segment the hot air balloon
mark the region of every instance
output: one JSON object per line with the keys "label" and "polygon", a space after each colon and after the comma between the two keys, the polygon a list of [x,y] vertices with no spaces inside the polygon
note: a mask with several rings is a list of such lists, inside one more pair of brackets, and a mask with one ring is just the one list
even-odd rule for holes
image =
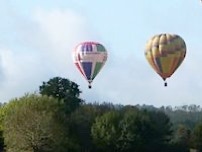
{"label": "hot air balloon", "polygon": [[84,77],[88,82],[89,84],[89,88],[91,88],[91,84],[104,65],[107,59],[107,51],[103,45],[97,42],[83,42],[79,44],[78,44],[73,52],[73,57],[74,63],[78,69]]}
{"label": "hot air balloon", "polygon": [[165,86],[167,86],[167,84],[166,79],[172,76],[172,75],[182,63],[186,55],[186,46],[185,42],[179,35],[171,34],[161,34],[153,36],[146,44],[145,55],[149,63],[152,67],[161,77],[164,81],[165,82]]}

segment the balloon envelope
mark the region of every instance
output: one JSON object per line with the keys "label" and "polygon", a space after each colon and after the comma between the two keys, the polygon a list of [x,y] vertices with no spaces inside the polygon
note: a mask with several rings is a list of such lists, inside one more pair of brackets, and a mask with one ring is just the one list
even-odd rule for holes
{"label": "balloon envelope", "polygon": [[101,44],[97,42],[83,42],[79,44],[78,44],[75,49],[73,53],[73,59],[76,66],[88,82],[89,84],[89,89],[91,86],[91,84],[94,79],[100,71],[104,65],[107,59],[107,52],[104,46]]}
{"label": "balloon envelope", "polygon": [[186,53],[186,45],[184,41],[180,36],[173,34],[160,34],[154,36],[146,43],[145,56],[149,63],[156,72],[161,76],[164,81],[172,75],[181,64],[185,57]]}

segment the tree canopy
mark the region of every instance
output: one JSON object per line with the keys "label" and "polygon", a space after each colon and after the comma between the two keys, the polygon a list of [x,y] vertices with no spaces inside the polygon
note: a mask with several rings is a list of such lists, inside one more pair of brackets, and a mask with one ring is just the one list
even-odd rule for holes
{"label": "tree canopy", "polygon": [[55,77],[53,78],[52,78],[46,82],[43,82],[41,86],[39,86],[39,91],[41,95],[44,95],[51,96],[60,100],[64,101],[65,105],[66,112],[69,113],[73,111],[77,108],[78,108],[81,103],[83,103],[83,100],[79,98],[81,92],[78,85],[76,83],[64,78],[59,77]]}
{"label": "tree canopy", "polygon": [[10,101],[0,106],[0,151],[9,152],[70,152],[92,152],[96,151],[103,152],[151,152],[156,151],[171,152],[187,152],[192,149],[202,150],[202,129],[201,125],[202,115],[202,109],[196,105],[184,105],[180,107],[171,107],[171,106],[156,108],[152,106],[142,105],[116,105],[110,102],[94,103],[84,102],[80,97],[80,91],[77,84],[61,77],[54,77],[41,85],[39,88],[39,94],[28,94]]}
{"label": "tree canopy", "polygon": [[25,152],[29,151],[36,152],[54,152],[56,151],[61,152],[65,152],[68,144],[69,146],[68,134],[67,130],[64,124],[64,120],[62,115],[61,108],[62,105],[54,98],[45,96],[31,95],[26,95],[24,97],[10,101],[4,108],[5,112],[5,116],[3,125],[4,127],[4,137],[7,151]]}

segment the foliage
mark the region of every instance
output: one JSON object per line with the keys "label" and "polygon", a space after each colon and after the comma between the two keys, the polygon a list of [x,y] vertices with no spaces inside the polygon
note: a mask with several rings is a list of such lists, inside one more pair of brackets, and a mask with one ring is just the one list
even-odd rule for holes
{"label": "foliage", "polygon": [[121,116],[118,111],[112,111],[105,113],[103,116],[97,117],[95,122],[92,127],[92,133],[93,139],[100,151],[105,151],[108,149],[112,150],[110,151],[114,151],[118,150],[116,146],[117,140],[119,138],[120,134],[119,125],[121,118]]}
{"label": "foliage", "polygon": [[194,146],[193,144],[194,148],[195,148],[199,150],[200,151],[202,151],[202,141],[201,143],[202,139],[202,123],[198,123],[195,127],[193,131],[193,136]]}
{"label": "foliage", "polygon": [[81,91],[80,92],[79,87],[76,83],[64,78],[58,77],[53,77],[55,78],[51,78],[48,82],[43,82],[43,83],[39,88],[40,94],[54,97],[65,102],[65,109],[67,113],[69,113],[73,111],[80,106],[80,104],[84,101],[79,98]]}
{"label": "foliage", "polygon": [[[80,148],[80,151],[93,151],[94,147],[94,145],[92,141],[91,131],[91,127],[96,117],[102,113],[102,108],[99,108],[99,106],[95,104],[83,104],[83,105],[79,107],[76,111],[71,114],[69,126],[70,126],[70,130],[71,136],[78,144]],[[106,111],[106,108],[105,109]]]}
{"label": "foliage", "polygon": [[55,97],[59,99],[63,99],[67,98],[71,96],[72,97],[79,97],[79,96],[81,92],[78,88],[78,85],[75,83],[67,79],[59,77],[53,77],[55,78],[51,78],[48,82],[43,82],[43,84],[39,87],[40,93],[40,94],[44,95],[51,96]]}
{"label": "foliage", "polygon": [[192,130],[198,122],[202,121],[202,110],[200,106],[199,105],[195,105],[191,104],[193,105],[188,105],[178,106],[174,107],[174,108],[170,106],[164,107],[159,108],[169,116],[175,130],[177,129],[179,125],[183,124]]}
{"label": "foliage", "polygon": [[170,139],[171,133],[171,125],[168,117],[164,113],[160,112],[150,112],[143,110],[138,110],[137,108],[129,106],[119,110],[115,110],[108,112],[101,116],[96,118],[96,120],[92,127],[92,135],[94,140],[96,144],[99,148],[99,150],[105,151],[109,150],[113,152],[118,151],[122,152],[133,151],[159,151],[167,144]]}
{"label": "foliage", "polygon": [[5,143],[7,147],[7,151],[10,152],[16,151],[17,152],[56,152],[54,151],[62,152],[66,152],[68,147],[71,143],[68,138],[68,133],[66,128],[64,124],[65,124],[61,108],[63,105],[56,99],[49,97],[45,96],[31,95],[27,95],[23,97],[12,101],[11,101],[4,107],[5,111],[4,126],[4,133]]}
{"label": "foliage", "polygon": [[40,91],[41,95],[32,94],[24,96],[18,99],[14,99],[6,104],[2,105],[0,109],[0,138],[1,149],[5,143],[7,152],[50,152],[54,151],[61,152],[92,152],[96,151],[103,152],[139,152],[137,151],[146,152],[160,151],[169,152],[188,152],[190,148],[202,150],[202,126],[201,128],[202,112],[200,106],[192,105],[188,106],[176,107],[167,106],[167,107],[156,108],[150,105],[137,106],[127,105],[115,105],[107,102],[99,103],[84,103],[79,97],[80,93],[73,93],[67,89],[68,81],[64,80],[63,84],[63,78],[56,77],[43,84]]}
{"label": "foliage", "polygon": [[172,144],[176,146],[175,147],[176,151],[185,151],[183,152],[189,151],[189,150],[191,146],[191,130],[184,125],[179,125],[177,129],[174,134],[172,141]]}

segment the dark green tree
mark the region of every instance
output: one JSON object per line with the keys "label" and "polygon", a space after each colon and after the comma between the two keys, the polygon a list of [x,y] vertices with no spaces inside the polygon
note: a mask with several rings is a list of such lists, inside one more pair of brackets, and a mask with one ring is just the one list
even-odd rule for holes
{"label": "dark green tree", "polygon": [[169,118],[164,112],[157,110],[154,110],[150,111],[143,111],[149,116],[151,127],[148,134],[147,133],[147,138],[144,139],[147,139],[146,150],[144,151],[161,151],[167,148],[164,147],[167,147],[171,139],[172,135],[172,123],[171,123]]}
{"label": "dark green tree", "polygon": [[177,151],[182,152],[180,151],[184,152],[188,152],[190,148],[191,140],[191,130],[184,125],[179,125],[177,129],[174,133],[174,138],[172,139],[172,143],[176,150]]}
{"label": "dark green tree", "polygon": [[145,152],[162,151],[166,149],[171,138],[172,133],[171,128],[172,126],[167,115],[162,112],[154,110],[148,111],[144,109],[140,110],[133,106],[126,106],[121,109],[116,110],[107,113],[102,116],[96,118],[96,120],[92,127],[92,135],[95,142],[98,147],[102,148],[103,151],[116,152],[116,151],[125,152],[140,151]]}
{"label": "dark green tree", "polygon": [[72,113],[71,112],[70,122],[69,124],[71,137],[77,142],[79,146],[80,152],[84,152],[86,151],[91,152],[95,151],[94,149],[94,145],[92,141],[91,131],[91,127],[97,116],[100,115],[100,112],[96,105],[90,104],[84,104],[81,106]]}
{"label": "dark green tree", "polygon": [[[172,131],[171,129],[172,125],[170,122],[169,117],[162,112],[154,109],[147,110],[145,109],[138,110],[134,107],[130,106],[125,110],[125,112],[122,123],[123,123],[122,128],[121,130],[124,131],[123,135],[125,135],[125,143],[121,142],[123,143],[118,145],[126,145],[128,144],[129,149],[126,151],[138,151],[147,152],[158,151],[162,151],[167,147],[170,140],[171,139]],[[131,138],[126,138],[127,136]]]}
{"label": "dark green tree", "polygon": [[201,151],[202,151],[202,123],[198,123],[195,127],[193,131],[193,147],[198,150]]}
{"label": "dark green tree", "polygon": [[84,101],[79,98],[81,91],[79,90],[79,86],[75,83],[67,79],[59,77],[54,77],[47,82],[43,82],[43,83],[39,88],[39,90],[40,94],[55,97],[53,98],[58,98],[59,100],[63,100],[65,104],[65,108],[68,113],[73,111],[80,106],[80,104]]}
{"label": "dark green tree", "polygon": [[140,110],[139,110],[134,107],[129,106],[125,108],[124,109],[123,117],[119,125],[120,127],[120,133],[121,133],[118,139],[117,144],[118,149],[123,152],[134,151],[134,152],[139,151],[143,151],[147,143],[147,141],[151,139],[148,135],[149,135],[149,130],[151,130],[151,126],[150,121],[148,115],[147,115]]}

